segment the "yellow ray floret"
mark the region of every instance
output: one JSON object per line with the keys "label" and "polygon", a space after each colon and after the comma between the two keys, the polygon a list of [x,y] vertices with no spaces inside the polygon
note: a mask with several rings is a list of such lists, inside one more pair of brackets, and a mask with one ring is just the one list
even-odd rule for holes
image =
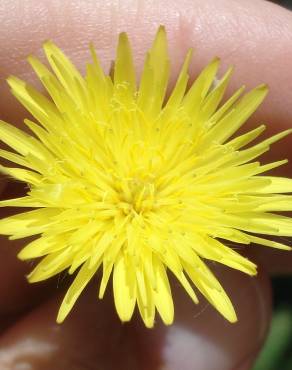
{"label": "yellow ray floret", "polygon": [[169,98],[165,98],[169,75],[169,62],[165,30],[160,26],[151,49],[147,54],[140,82],[137,84],[130,45],[126,33],[120,35],[112,77],[103,72],[93,46],[90,47],[93,62],[87,66],[84,78],[56,45],[49,40],[43,46],[50,68],[31,55],[29,62],[47,91],[48,98],[23,81],[15,77],[8,78],[12,93],[34,117],[34,121],[26,119],[25,123],[32,133],[30,135],[0,120],[0,139],[12,150],[0,149],[0,156],[10,162],[11,166],[0,165],[0,171],[10,177],[29,184],[25,197],[0,201],[0,207],[29,207],[29,211],[0,220],[0,233],[14,239],[35,236],[33,240],[20,251],[19,258],[23,260],[42,258],[28,277],[30,283],[45,280],[65,270],[76,276],[63,301],[57,319],[59,323],[65,319],[83,290],[98,270],[103,270],[98,295],[102,299],[108,284],[112,278],[115,307],[121,320],[129,321],[137,307],[146,326],[153,327],[157,310],[165,324],[171,324],[174,316],[174,308],[169,280],[170,273],[176,277],[194,302],[198,303],[196,289],[231,323],[237,320],[231,301],[208,266],[208,261],[214,261],[250,275],[256,275],[256,265],[231,248],[236,243],[247,245],[253,243],[290,251],[290,246],[271,239],[266,236],[292,236],[292,219],[277,213],[292,210],[292,179],[262,175],[267,171],[284,164],[285,160],[262,165],[258,159],[271,145],[291,132],[287,130],[261,142],[251,144],[265,129],[264,125],[234,138],[235,133],[259,106],[267,94],[267,86],[261,85],[244,95],[241,87],[233,96],[221,103],[232,72],[232,67],[218,80],[219,59],[215,58],[208,64],[188,90],[188,72],[192,51],[188,52],[177,81]]}

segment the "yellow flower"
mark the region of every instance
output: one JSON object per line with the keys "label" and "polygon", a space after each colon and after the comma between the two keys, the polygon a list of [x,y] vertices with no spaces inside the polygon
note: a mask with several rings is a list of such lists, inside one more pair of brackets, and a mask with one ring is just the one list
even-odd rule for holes
{"label": "yellow flower", "polygon": [[292,179],[261,175],[265,172],[286,162],[285,160],[263,165],[255,159],[268,150],[270,145],[292,131],[285,131],[254,145],[249,144],[265,130],[263,125],[233,139],[234,134],[257,108],[267,94],[267,86],[260,85],[242,97],[243,87],[218,108],[232,73],[231,67],[220,80],[216,79],[219,62],[217,57],[209,63],[186,92],[191,51],[187,55],[176,84],[169,98],[165,101],[169,72],[166,35],[164,28],[160,26],[152,47],[147,55],[140,83],[137,88],[130,46],[125,32],[120,35],[113,77],[104,74],[92,46],[91,49],[93,63],[87,65],[86,77],[82,76],[58,48],[51,41],[44,43],[44,50],[52,71],[31,55],[28,60],[49,94],[49,99],[16,77],[9,77],[8,82],[14,95],[34,117],[36,122],[26,119],[25,123],[33,133],[32,137],[2,120],[0,126],[1,140],[14,151],[0,150],[0,156],[20,166],[0,168],[2,173],[29,184],[27,195],[21,198],[1,201],[1,206],[37,208],[0,220],[0,233],[15,239],[37,235],[18,255],[21,260],[44,257],[27,278],[31,282],[38,282],[67,270],[69,274],[78,272],[62,303],[57,319],[60,324],[69,313],[80,294],[96,272],[103,269],[98,298],[103,298],[109,280],[112,274],[115,307],[121,320],[129,322],[137,305],[146,327],[153,327],[156,309],[165,324],[172,324],[174,309],[168,277],[169,271],[177,278],[195,303],[199,301],[193,289],[194,285],[227,320],[235,323],[236,315],[230,300],[220,284],[205,263],[206,259],[215,261],[251,275],[256,275],[256,265],[227,246],[229,241],[246,245],[253,243],[286,250],[290,247],[254,234],[292,236],[292,220],[272,211],[292,211],[292,196],[279,193],[292,193]]}

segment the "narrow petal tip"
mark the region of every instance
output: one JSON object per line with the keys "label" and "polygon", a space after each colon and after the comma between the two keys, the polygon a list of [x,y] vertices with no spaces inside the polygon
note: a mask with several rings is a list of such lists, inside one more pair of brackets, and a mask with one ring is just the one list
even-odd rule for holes
{"label": "narrow petal tip", "polygon": [[258,85],[255,89],[257,91],[259,91],[266,95],[269,91],[269,87],[268,84],[262,84]]}
{"label": "narrow petal tip", "polygon": [[60,309],[57,316],[56,320],[57,324],[62,324],[64,321],[67,315]]}

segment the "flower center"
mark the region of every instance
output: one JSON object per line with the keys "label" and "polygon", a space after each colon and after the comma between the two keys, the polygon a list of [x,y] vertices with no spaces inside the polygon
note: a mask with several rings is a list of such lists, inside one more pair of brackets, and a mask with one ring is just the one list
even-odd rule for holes
{"label": "flower center", "polygon": [[122,210],[124,214],[128,215],[131,212],[139,214],[143,214],[149,211],[153,208],[155,199],[155,187],[153,183],[146,180],[144,181],[137,178],[132,178],[128,179],[124,178],[117,184],[118,189],[119,199],[118,208]]}

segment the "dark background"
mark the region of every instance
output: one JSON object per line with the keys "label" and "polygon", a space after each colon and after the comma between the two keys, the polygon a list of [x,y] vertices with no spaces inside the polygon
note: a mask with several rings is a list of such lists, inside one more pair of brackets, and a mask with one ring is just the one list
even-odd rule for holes
{"label": "dark background", "polygon": [[274,1],[270,1],[278,4],[279,4],[290,9],[292,9],[292,0],[276,0]]}

